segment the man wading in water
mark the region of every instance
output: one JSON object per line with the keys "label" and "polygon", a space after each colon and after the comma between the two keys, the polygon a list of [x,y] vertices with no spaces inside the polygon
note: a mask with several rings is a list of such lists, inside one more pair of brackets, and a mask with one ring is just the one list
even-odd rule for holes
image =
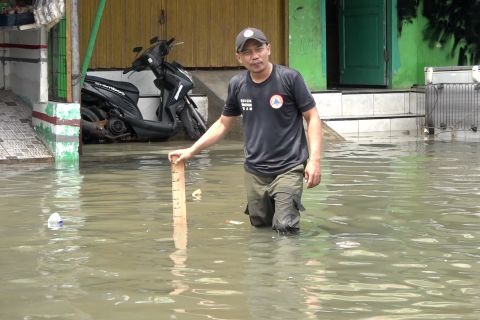
{"label": "man wading in water", "polygon": [[[172,151],[167,155],[171,162],[174,155],[178,156],[177,162],[187,160],[217,142],[231,130],[237,117],[242,116],[245,142],[245,184],[248,202],[246,212],[249,216],[251,224],[256,227],[269,227],[283,233],[295,233],[299,231],[300,211],[304,209],[301,203],[304,179],[308,189],[317,186],[321,180],[321,148],[322,132],[321,121],[317,112],[315,102],[302,77],[297,71],[281,65],[272,64],[269,60],[271,46],[263,32],[255,28],[246,28],[240,32],[236,38],[236,58],[247,70],[233,77],[229,83],[227,99],[221,116],[207,131],[204,135],[189,148]],[[303,125],[303,118],[307,125],[307,137]]]}

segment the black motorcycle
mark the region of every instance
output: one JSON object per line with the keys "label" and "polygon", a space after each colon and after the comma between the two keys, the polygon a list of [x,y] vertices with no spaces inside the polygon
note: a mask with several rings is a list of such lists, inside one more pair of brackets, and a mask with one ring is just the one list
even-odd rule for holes
{"label": "black motorcycle", "polygon": [[138,47],[133,50],[137,53],[137,58],[133,61],[132,66],[124,70],[123,73],[138,72],[149,68],[155,75],[154,85],[160,90],[159,103],[156,112],[157,120],[145,120],[138,106],[139,94],[138,88],[130,82],[116,81],[94,76],[86,76],[82,90],[81,114],[82,122],[82,138],[85,143],[124,141],[156,141],[165,140],[175,135],[183,127],[188,137],[193,140],[198,139],[207,129],[206,123],[198,110],[197,106],[188,93],[194,86],[194,82],[190,74],[177,62],[167,62],[166,57],[173,46],[174,38],[167,41],[154,38],[150,41],[151,46],[141,54],[142,48]]}

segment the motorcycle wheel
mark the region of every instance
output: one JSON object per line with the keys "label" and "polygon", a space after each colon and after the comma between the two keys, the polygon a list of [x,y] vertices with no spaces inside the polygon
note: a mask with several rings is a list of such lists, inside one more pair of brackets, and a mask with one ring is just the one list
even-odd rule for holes
{"label": "motorcycle wheel", "polygon": [[90,143],[94,143],[98,142],[98,138],[91,134],[95,127],[94,123],[100,121],[100,120],[97,114],[93,111],[86,107],[81,107],[81,118],[83,123],[82,124],[82,141],[87,144]]}
{"label": "motorcycle wheel", "polygon": [[95,122],[100,121],[100,120],[96,113],[86,107],[81,107],[81,118],[84,120],[91,122]]}
{"label": "motorcycle wheel", "polygon": [[[196,109],[192,107],[188,104],[186,104],[184,109],[179,116],[182,123],[185,131],[188,137],[192,140],[196,140],[200,138],[205,132],[206,124],[205,120],[203,118]],[[192,114],[195,112],[197,114]]]}

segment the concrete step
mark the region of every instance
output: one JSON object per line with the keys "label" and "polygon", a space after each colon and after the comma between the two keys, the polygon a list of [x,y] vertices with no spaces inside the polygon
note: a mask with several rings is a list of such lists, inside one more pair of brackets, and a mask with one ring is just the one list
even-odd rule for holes
{"label": "concrete step", "polygon": [[353,116],[329,118],[323,119],[332,129],[341,134],[376,132],[382,132],[391,133],[395,131],[410,132],[422,132],[420,131],[424,124],[424,115],[406,114],[388,114],[390,115],[372,116]]}
{"label": "concrete step", "polygon": [[336,131],[341,134],[353,133],[374,132],[408,131],[419,130],[423,127],[425,114],[424,110],[423,93],[410,90],[363,89],[361,90],[329,91],[316,92],[314,95],[321,118],[325,121]]}

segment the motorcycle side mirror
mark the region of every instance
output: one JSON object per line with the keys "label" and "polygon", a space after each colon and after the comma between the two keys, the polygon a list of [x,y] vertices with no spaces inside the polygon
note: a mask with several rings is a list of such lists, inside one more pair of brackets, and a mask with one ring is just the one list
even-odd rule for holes
{"label": "motorcycle side mirror", "polygon": [[133,48],[133,52],[135,53],[135,60],[139,55],[139,53],[144,49],[142,48],[144,47],[141,46]]}
{"label": "motorcycle side mirror", "polygon": [[150,39],[150,44],[153,44],[159,41],[158,36],[156,36]]}

